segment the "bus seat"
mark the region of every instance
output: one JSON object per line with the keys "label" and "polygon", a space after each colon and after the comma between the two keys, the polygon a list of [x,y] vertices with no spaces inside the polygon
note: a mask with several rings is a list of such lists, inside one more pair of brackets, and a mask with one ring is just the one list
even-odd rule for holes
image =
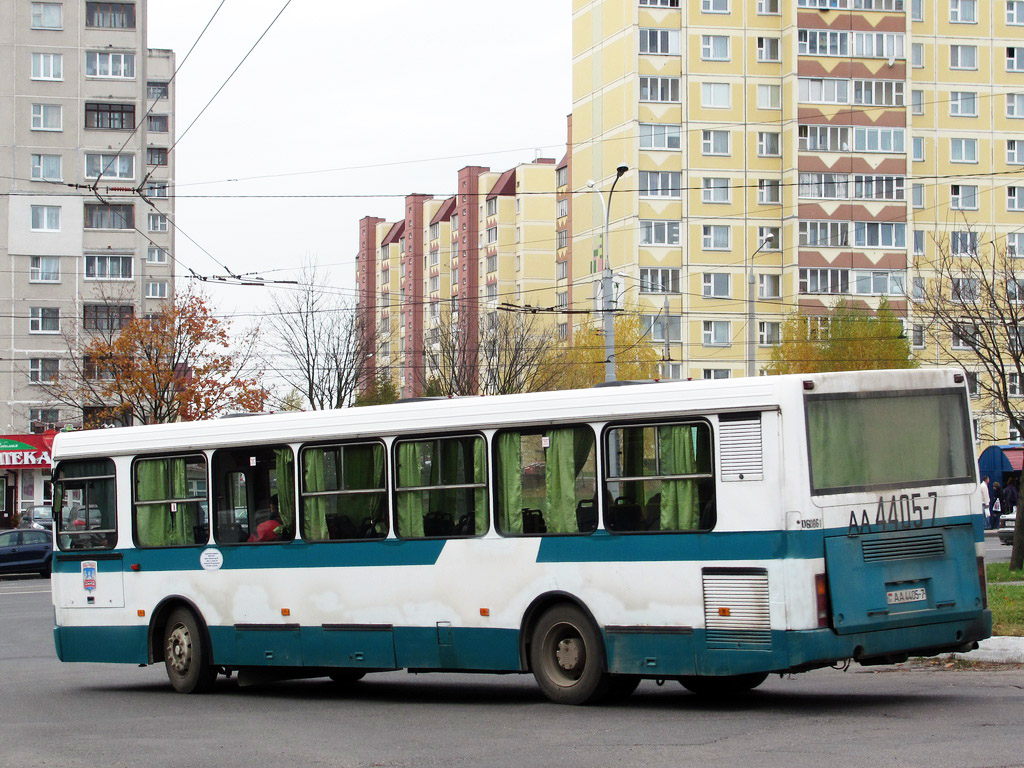
{"label": "bus seat", "polygon": [[646,522],[645,529],[655,531],[660,530],[661,502],[661,494],[660,492],[653,495],[648,501],[644,509],[644,515]]}
{"label": "bus seat", "polygon": [[423,519],[424,536],[429,537],[447,536],[454,534],[454,522],[450,513],[442,512],[428,512]]}
{"label": "bus seat", "polygon": [[611,507],[610,511],[611,528],[616,531],[642,531],[646,529],[642,508],[637,503],[622,503],[617,499],[616,504]]}
{"label": "bus seat", "polygon": [[578,502],[576,509],[576,515],[578,530],[581,532],[588,532],[596,530],[598,516],[596,499],[584,499]]}
{"label": "bus seat", "polygon": [[340,515],[334,515],[328,517],[326,521],[327,525],[329,540],[344,540],[357,538],[357,531],[351,520],[347,517]]}
{"label": "bus seat", "polygon": [[522,508],[523,528],[523,533],[533,534],[546,533],[547,529],[542,510],[530,508]]}
{"label": "bus seat", "polygon": [[475,532],[475,517],[471,514],[462,515],[455,527],[455,534],[462,536],[472,536]]}

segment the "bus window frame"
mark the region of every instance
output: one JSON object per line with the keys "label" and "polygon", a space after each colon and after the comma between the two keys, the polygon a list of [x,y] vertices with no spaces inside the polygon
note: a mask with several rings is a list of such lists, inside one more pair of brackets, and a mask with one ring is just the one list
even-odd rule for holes
{"label": "bus window frame", "polygon": [[[395,538],[402,541],[448,540],[452,539],[467,540],[484,538],[495,530],[492,512],[492,487],[488,435],[481,429],[452,433],[434,433],[394,435],[390,445],[389,458],[390,467],[391,527]],[[452,534],[448,535],[413,537],[404,537],[399,533],[398,518],[398,494],[401,492],[450,489],[474,489],[483,487],[484,493],[484,509],[487,522],[487,530],[469,535]],[[401,443],[456,439],[474,437],[484,440],[484,484],[477,483],[437,486],[411,486],[407,488],[399,488],[398,449]]]}
{"label": "bus window frame", "polygon": [[680,479],[709,480],[713,494],[710,502],[716,510],[719,492],[718,467],[718,445],[716,439],[716,425],[708,416],[681,416],[639,421],[635,420],[606,422],[602,428],[600,436],[601,459],[600,486],[598,493],[600,500],[600,522],[602,529],[611,535],[696,535],[712,533],[717,527],[717,513],[714,525],[708,528],[698,528],[690,530],[617,530],[608,526],[609,512],[612,500],[607,490],[607,485],[611,480],[609,473],[610,462],[609,437],[612,430],[634,427],[647,427],[704,425],[708,430],[711,472],[686,475],[666,475],[635,477],[631,476],[615,477],[614,482],[623,482],[665,479]]}
{"label": "bus window frame", "polygon": [[[296,531],[292,531],[292,537],[266,541],[253,541],[248,538],[241,541],[221,541],[218,537],[218,526],[216,522],[217,511],[212,509],[216,493],[220,489],[213,469],[219,452],[272,451],[286,448],[291,452],[294,464],[297,460],[294,443],[286,440],[281,442],[243,444],[245,445],[223,446],[209,450],[208,467],[208,501],[210,509],[208,513],[210,529],[210,541],[212,546],[223,547],[232,547],[242,545],[284,545],[296,539]],[[250,510],[247,489],[246,507],[247,519],[260,510]],[[293,493],[296,487],[296,474],[297,470],[293,470],[292,483]],[[249,535],[256,535],[256,526],[252,526]],[[248,490],[249,479],[243,475]],[[280,517],[280,501],[277,513]]]}
{"label": "bus window frame", "polygon": [[[348,440],[335,440],[301,444],[297,452],[296,472],[297,488],[297,524],[296,537],[310,544],[331,544],[361,542],[380,542],[395,536],[394,511],[392,504],[392,493],[395,485],[392,481],[392,469],[389,459],[389,446],[384,438],[355,438]],[[305,534],[305,514],[304,501],[306,497],[361,495],[367,495],[374,493],[382,493],[385,505],[384,520],[387,526],[387,530],[384,536],[336,539],[308,539]],[[379,445],[383,451],[384,477],[383,486],[379,489],[363,489],[352,491],[328,491],[307,493],[305,489],[305,452],[310,450],[361,445]]]}
{"label": "bus window frame", "polygon": [[[210,497],[212,486],[212,454],[215,449],[201,449],[193,452],[176,452],[149,454],[136,454],[132,457],[128,481],[130,488],[130,512],[133,544],[138,550],[184,549],[214,546],[221,546],[213,541],[213,528],[210,507]],[[136,467],[139,462],[156,459],[186,458],[201,456],[205,462],[207,534],[205,541],[201,543],[166,545],[141,545],[138,539],[136,487]],[[145,504],[171,503],[165,500],[141,502]],[[187,500],[201,502],[201,497]]]}
{"label": "bus window frame", "polygon": [[[521,428],[505,427],[494,429],[491,435],[490,459],[492,470],[496,470],[498,466],[498,446],[496,438],[501,434],[514,433],[530,435],[542,434],[548,430],[586,427],[593,438],[593,447],[595,478],[595,504],[601,495],[600,486],[601,482],[600,449],[598,443],[601,438],[601,434],[595,423],[586,421],[574,421],[572,422],[556,422],[542,425],[530,424]],[[584,531],[544,532],[517,533],[502,531],[498,524],[498,510],[497,477],[492,471],[492,481],[490,485],[491,509],[491,527],[499,537],[513,539],[547,537],[570,537],[591,536],[602,528],[603,519],[597,506],[597,523],[593,529]]]}
{"label": "bus window frame", "polygon": [[[114,529],[92,529],[87,531],[77,532],[63,530],[63,510],[53,503],[53,527],[53,533],[58,549],[62,552],[80,552],[89,550],[104,551],[117,549],[119,538],[118,512],[117,465],[112,456],[108,456],[97,459],[71,459],[58,462],[53,468],[50,478],[58,478],[61,470],[65,465],[100,461],[108,462],[113,472],[108,475],[69,478],[70,481],[113,480],[113,509]],[[74,541],[76,536],[83,538],[88,534],[113,534],[113,543],[108,546],[96,547],[64,547],[61,543],[61,537],[66,536],[70,537],[69,541]],[[88,521],[88,500],[87,499],[84,509]],[[64,496],[63,489],[60,489],[60,496],[63,507]],[[54,485],[63,484],[65,480],[56,480]]]}

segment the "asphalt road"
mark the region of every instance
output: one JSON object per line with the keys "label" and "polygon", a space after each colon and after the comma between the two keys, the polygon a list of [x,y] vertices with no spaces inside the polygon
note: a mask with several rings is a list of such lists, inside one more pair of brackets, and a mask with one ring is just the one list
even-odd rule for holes
{"label": "asphalt road", "polygon": [[751,695],[726,702],[706,702],[674,683],[645,682],[624,705],[590,708],[559,707],[546,701],[528,676],[379,674],[346,689],[321,679],[242,689],[224,680],[212,695],[187,697],[171,692],[160,666],[60,664],[53,655],[48,582],[37,578],[0,580],[0,768],[83,768],[225,766],[232,768],[330,766],[478,768],[482,766],[593,768],[604,766],[750,766],[784,768],[821,765],[927,767],[1014,766],[1024,764],[1024,667],[961,670],[932,665],[818,671],[784,678],[773,677]]}

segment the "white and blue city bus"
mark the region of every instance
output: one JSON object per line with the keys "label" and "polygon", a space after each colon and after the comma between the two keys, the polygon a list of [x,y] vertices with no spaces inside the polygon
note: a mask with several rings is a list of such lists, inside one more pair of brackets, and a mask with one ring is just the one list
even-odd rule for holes
{"label": "white and blue city bus", "polygon": [[666,382],[536,394],[467,398],[59,434],[55,442],[55,553],[52,582],[57,656],[64,661],[164,664],[173,687],[185,693],[209,690],[218,673],[351,680],[382,670],[532,673],[545,694],[558,703],[589,703],[629,694],[641,679],[674,679],[698,693],[753,689],[770,674],[809,670],[852,659],[869,666],[968,648],[991,633],[983,564],[983,532],[965,376],[956,369],[794,375],[700,382]]}

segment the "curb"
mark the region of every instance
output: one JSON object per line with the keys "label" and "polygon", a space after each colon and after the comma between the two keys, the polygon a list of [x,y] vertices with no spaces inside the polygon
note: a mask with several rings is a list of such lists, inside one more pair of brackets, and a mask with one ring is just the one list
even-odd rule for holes
{"label": "curb", "polygon": [[1008,636],[996,636],[980,641],[978,649],[965,653],[957,653],[951,655],[955,658],[968,661],[1013,664],[1024,664],[1024,637]]}

